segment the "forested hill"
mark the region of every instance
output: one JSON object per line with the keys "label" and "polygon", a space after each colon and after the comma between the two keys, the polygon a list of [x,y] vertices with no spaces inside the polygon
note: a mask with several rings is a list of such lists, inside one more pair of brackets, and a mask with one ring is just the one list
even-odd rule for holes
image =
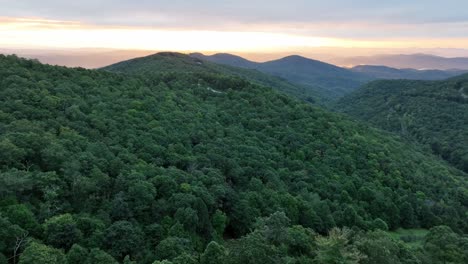
{"label": "forested hill", "polygon": [[[21,264],[90,263],[203,263],[443,263],[463,263],[468,259],[464,235],[468,232],[467,212],[468,198],[466,174],[389,136],[340,115],[327,112],[264,87],[236,78],[214,74],[178,72],[147,76],[133,76],[93,70],[75,69],[43,65],[37,62],[0,54],[0,263],[17,262]],[[414,249],[391,238],[384,231],[399,228],[432,228],[423,245]]]}
{"label": "forested hill", "polygon": [[468,75],[463,75],[443,81],[378,81],[370,84],[342,99],[338,104],[337,109],[387,130],[398,133],[403,136],[426,145],[429,150],[445,159],[458,168],[468,172]]}
{"label": "forested hill", "polygon": [[249,61],[237,56],[229,54],[216,54],[208,56],[198,53],[193,53],[192,57],[214,62],[221,64],[230,65],[250,69],[255,69],[262,72],[283,78],[292,83],[307,87],[317,92],[321,99],[326,102],[340,97],[356,89],[366,82],[372,80],[373,78],[360,73],[356,72],[327,63],[295,55],[275,60],[260,63]]}
{"label": "forested hill", "polygon": [[298,84],[293,84],[283,79],[252,69],[248,69],[214,63],[204,60],[179,53],[171,52],[161,52],[148,56],[129,60],[117,63],[103,68],[104,70],[121,73],[145,75],[164,72],[218,73],[220,74],[241,77],[254,83],[270,87],[305,101],[312,102],[319,102],[320,96],[319,90],[311,85],[305,86]]}

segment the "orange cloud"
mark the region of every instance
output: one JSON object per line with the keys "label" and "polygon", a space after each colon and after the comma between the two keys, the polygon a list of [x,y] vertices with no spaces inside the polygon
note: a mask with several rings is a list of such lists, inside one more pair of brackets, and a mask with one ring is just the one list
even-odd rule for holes
{"label": "orange cloud", "polygon": [[[364,39],[311,36],[310,31],[326,28],[341,28],[345,30],[346,26],[355,27],[362,27],[367,25],[323,24],[306,24],[296,25],[296,30],[271,31],[272,28],[294,28],[293,25],[284,24],[275,26],[271,25],[255,26],[248,28],[244,26],[227,30],[203,30],[110,26],[84,24],[76,21],[69,21],[51,20],[39,18],[16,18],[0,17],[0,47],[7,48],[100,48],[146,50],[199,51],[261,52],[268,52],[309,51],[319,47],[356,48],[434,48],[438,47],[457,48],[464,48],[468,46],[468,38],[372,38]],[[385,30],[393,30],[401,25],[389,25]]]}

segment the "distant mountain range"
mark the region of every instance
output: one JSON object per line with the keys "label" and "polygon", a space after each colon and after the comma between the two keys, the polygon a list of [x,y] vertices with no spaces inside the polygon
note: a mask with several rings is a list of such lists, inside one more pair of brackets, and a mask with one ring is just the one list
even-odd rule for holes
{"label": "distant mountain range", "polygon": [[464,57],[453,58],[449,58],[425,54],[412,54],[408,55],[386,55],[364,56],[344,58],[336,58],[331,60],[332,63],[339,65],[351,66],[362,65],[384,65],[388,67],[399,68],[428,69],[448,70],[455,69],[468,70],[468,58]]}
{"label": "distant mountain range", "polygon": [[292,83],[315,89],[319,88],[319,92],[322,97],[328,99],[339,97],[344,95],[359,87],[364,83],[373,79],[361,73],[351,71],[347,69],[330,64],[315,60],[295,55],[286,57],[276,60],[261,63],[247,60],[241,57],[229,54],[217,54],[209,56],[198,53],[194,53],[189,55],[199,59],[210,61],[215,63],[228,65],[238,67],[253,69],[269,74],[280,77]]}
{"label": "distant mountain range", "polygon": [[350,69],[337,66],[323,62],[295,55],[276,60],[261,63],[250,61],[241,57],[225,53],[208,56],[198,53],[193,53],[190,56],[200,59],[236,67],[254,69],[266,73],[280,77],[292,83],[316,89],[320,88],[319,92],[325,100],[337,98],[349,93],[369,81],[379,79],[402,79],[425,80],[439,80],[449,78],[467,72],[467,70],[427,70],[405,69],[399,69],[382,66],[376,66],[364,65],[355,67]]}
{"label": "distant mountain range", "polygon": [[467,72],[460,70],[429,70],[399,69],[382,66],[372,66],[368,65],[358,66],[350,69],[295,55],[267,62],[254,62],[238,56],[224,53],[209,56],[198,53],[193,53],[189,55],[172,52],[163,52],[117,63],[103,68],[110,71],[134,74],[161,73],[184,69],[187,72],[211,72],[240,77],[264,86],[268,86],[306,101],[325,104],[352,92],[369,81],[380,79],[440,80],[452,77]]}
{"label": "distant mountain range", "polygon": [[[189,55],[173,52],[162,52],[148,56],[124,61],[102,68],[107,71],[127,73],[128,74],[143,74],[172,72],[203,73],[216,73],[231,76],[236,76],[257,84],[273,88],[277,90],[309,102],[316,102],[320,97],[320,93],[321,89],[310,85],[306,86],[291,83],[279,77],[264,73],[247,66],[242,67],[238,66],[231,66],[228,64],[236,64],[236,62],[221,64],[223,63],[216,63],[197,58],[197,56],[187,56]],[[246,62],[248,61],[238,57]],[[239,61],[240,64],[245,62]]]}
{"label": "distant mountain range", "polygon": [[427,70],[405,69],[398,69],[385,66],[362,65],[351,68],[351,71],[358,73],[361,73],[373,79],[398,79],[421,80],[440,80],[445,79],[466,73],[468,70]]}

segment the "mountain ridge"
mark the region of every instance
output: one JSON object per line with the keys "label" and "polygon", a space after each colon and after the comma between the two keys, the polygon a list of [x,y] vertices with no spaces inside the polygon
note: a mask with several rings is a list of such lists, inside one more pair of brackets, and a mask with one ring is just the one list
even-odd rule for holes
{"label": "mountain ridge", "polygon": [[421,80],[441,80],[446,79],[460,75],[468,72],[468,70],[421,70],[409,68],[405,68],[399,69],[381,65],[359,65],[349,69],[352,71],[362,73],[372,78],[379,79],[398,79]]}
{"label": "mountain ridge", "polygon": [[[199,53],[190,55],[198,58],[222,64],[226,64],[234,66],[245,67],[255,69],[262,72],[278,76],[289,81],[289,82],[312,87],[318,87],[320,95],[326,100],[330,100],[336,97],[339,97],[358,87],[367,81],[367,77],[358,73],[354,73],[346,69],[331,64],[297,55],[291,55],[279,59],[262,62],[253,62],[238,56],[229,54],[216,54],[208,56]],[[242,63],[234,63],[242,60]]]}
{"label": "mountain ridge", "polygon": [[[184,70],[190,72],[207,72],[220,73],[228,75],[241,77],[258,84],[271,87],[282,92],[292,95],[298,99],[313,102],[320,102],[318,90],[310,86],[306,87],[299,84],[294,84],[280,77],[266,74],[255,69],[246,68],[233,66],[205,60],[185,54],[176,52],[160,52],[145,57],[135,58],[117,63],[102,68],[100,69],[115,72],[120,72],[134,74],[151,74]],[[230,59],[232,55],[228,54]]]}
{"label": "mountain ridge", "polygon": [[277,59],[264,62],[254,62],[243,58],[239,56],[225,53],[220,53],[212,55],[204,55],[201,53],[193,53],[189,56],[222,64],[232,65],[238,67],[249,68],[280,77],[289,81],[289,82],[307,86],[312,85],[318,87],[320,95],[327,100],[333,100],[348,94],[367,82],[378,79],[406,79],[429,80],[437,80],[449,78],[460,74],[466,72],[465,70],[427,70],[405,69],[399,69],[381,65],[362,65],[351,68],[340,67],[333,64],[313,59],[298,55],[291,55]]}
{"label": "mountain ridge", "polygon": [[331,60],[334,64],[343,65],[351,65],[355,66],[360,65],[383,65],[394,68],[400,69],[404,68],[421,69],[450,70],[468,70],[468,57],[445,57],[429,54],[422,53],[420,54],[387,54],[368,56],[360,56],[344,58],[336,58]]}

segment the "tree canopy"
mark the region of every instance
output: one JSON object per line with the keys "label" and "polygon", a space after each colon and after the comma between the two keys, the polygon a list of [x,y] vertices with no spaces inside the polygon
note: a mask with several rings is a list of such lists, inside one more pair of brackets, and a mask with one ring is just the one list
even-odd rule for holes
{"label": "tree canopy", "polygon": [[468,231],[467,212],[467,175],[395,137],[338,114],[334,114],[242,79],[217,73],[167,73],[133,76],[96,70],[74,69],[46,65],[12,56],[0,56],[0,254],[0,260],[18,255],[20,263],[76,263],[78,259],[92,263],[207,263],[224,259],[223,263],[360,263],[374,257],[371,240],[399,251],[398,259],[423,259],[418,250],[439,248],[441,253],[434,252],[434,259],[445,258],[444,251],[453,250],[442,245],[437,234],[429,237],[424,249],[413,250],[375,230],[408,227],[432,228],[444,224],[443,232],[450,233],[458,255],[452,261],[464,261],[467,257],[463,234]]}
{"label": "tree canopy", "polygon": [[468,75],[464,75],[443,81],[410,81],[406,80],[388,81],[380,81],[374,82],[345,97],[338,102],[337,109],[379,127],[396,133],[409,140],[423,144],[427,150],[441,157],[459,169],[468,172]]}

